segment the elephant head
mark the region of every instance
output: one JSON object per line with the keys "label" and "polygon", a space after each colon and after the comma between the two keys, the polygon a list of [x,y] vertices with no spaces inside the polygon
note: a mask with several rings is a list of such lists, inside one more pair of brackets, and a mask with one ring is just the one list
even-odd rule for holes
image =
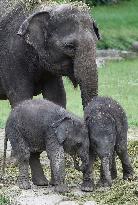
{"label": "elephant head", "polygon": [[[56,135],[59,143],[63,145],[65,152],[69,153],[73,158],[74,160],[74,165],[76,169],[83,172],[87,169],[89,161],[89,141],[88,132],[86,126],[82,120],[80,118],[79,120],[69,116],[65,116],[56,122],[52,124],[52,128],[53,128]],[[77,160],[77,156],[80,160],[81,159],[82,164],[80,166],[79,163]]]}
{"label": "elephant head", "polygon": [[49,71],[55,74],[64,75],[69,77],[75,87],[79,84],[81,90],[82,102],[84,108],[93,96],[97,95],[98,89],[98,78],[96,62],[96,42],[100,37],[95,21],[91,18],[87,8],[82,8],[78,6],[74,6],[70,4],[64,4],[60,5],[51,7],[43,7],[43,11],[41,9],[33,14],[24,21],[20,27],[18,34],[23,37],[26,42],[35,49],[39,57],[40,63],[44,65],[45,69],[49,69]]}

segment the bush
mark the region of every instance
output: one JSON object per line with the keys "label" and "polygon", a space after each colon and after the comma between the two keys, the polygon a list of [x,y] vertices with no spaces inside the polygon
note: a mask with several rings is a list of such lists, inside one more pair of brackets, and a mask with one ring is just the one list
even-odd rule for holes
{"label": "bush", "polygon": [[106,4],[106,5],[110,4],[117,3],[120,1],[118,0],[86,0],[86,4],[87,2],[90,6],[94,6],[93,5],[95,6],[98,5],[102,5]]}

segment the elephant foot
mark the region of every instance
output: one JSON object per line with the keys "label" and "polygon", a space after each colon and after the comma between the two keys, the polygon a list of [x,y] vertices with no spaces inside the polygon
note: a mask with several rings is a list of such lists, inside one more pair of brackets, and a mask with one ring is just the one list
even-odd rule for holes
{"label": "elephant foot", "polygon": [[113,180],[117,178],[117,172],[113,172],[112,171],[111,176]]}
{"label": "elephant foot", "polygon": [[18,181],[18,185],[20,189],[25,189],[26,190],[31,188],[31,186],[29,180],[30,179],[24,178],[20,178],[19,176]]}
{"label": "elephant foot", "polygon": [[49,183],[51,186],[55,186],[55,181],[52,177]]}
{"label": "elephant foot", "polygon": [[96,187],[100,188],[101,187],[107,188],[112,186],[112,182],[104,179],[105,180],[100,179],[97,184]]}
{"label": "elephant foot", "polygon": [[132,171],[128,173],[124,173],[123,176],[124,181],[125,180],[132,181],[134,178],[134,172]]}
{"label": "elephant foot", "polygon": [[17,166],[18,165],[18,161],[15,154],[13,150],[11,150],[11,154],[9,160],[9,161],[12,165]]}
{"label": "elephant foot", "polygon": [[59,193],[62,193],[69,192],[69,189],[66,184],[58,184],[60,185],[56,185],[54,190]]}
{"label": "elephant foot", "polygon": [[8,164],[12,164],[12,166],[17,167],[18,165],[18,160],[14,157],[10,156],[10,157],[7,161]]}
{"label": "elephant foot", "polygon": [[41,179],[40,177],[38,178],[32,179],[34,185],[41,186],[48,186],[48,179],[47,181],[46,177],[42,177]]}
{"label": "elephant foot", "polygon": [[82,185],[81,186],[81,190],[85,192],[92,192],[94,189],[94,184],[92,180],[86,180],[88,181],[83,181]]}

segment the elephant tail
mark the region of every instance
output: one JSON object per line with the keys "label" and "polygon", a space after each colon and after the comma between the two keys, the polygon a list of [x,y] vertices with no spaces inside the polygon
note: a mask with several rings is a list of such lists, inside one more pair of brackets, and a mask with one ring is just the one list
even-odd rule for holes
{"label": "elephant tail", "polygon": [[2,171],[2,175],[3,177],[5,173],[6,161],[6,156],[7,144],[8,138],[6,134],[5,133],[4,143],[4,147],[3,160]]}

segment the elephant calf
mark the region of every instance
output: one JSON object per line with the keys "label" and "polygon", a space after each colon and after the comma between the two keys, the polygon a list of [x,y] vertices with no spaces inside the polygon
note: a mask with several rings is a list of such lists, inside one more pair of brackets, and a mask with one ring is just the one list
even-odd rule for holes
{"label": "elephant calf", "polygon": [[131,179],[133,175],[133,169],[130,163],[128,154],[127,149],[127,131],[128,127],[126,115],[122,107],[114,100],[110,98],[106,97],[94,97],[85,109],[84,114],[89,133],[90,141],[90,165],[93,165],[93,163],[97,154],[100,159],[101,163],[100,179],[98,183],[99,186],[111,186],[113,179],[117,177],[117,173],[115,159],[115,154],[116,152],[121,161],[123,170],[123,179]]}
{"label": "elephant calf", "polygon": [[80,157],[82,164],[78,165],[76,159],[74,162],[75,167],[83,172],[84,176],[88,166],[89,158],[89,139],[87,129],[83,121],[79,118],[72,114],[68,112],[63,108],[47,100],[26,100],[14,108],[11,112],[9,117],[7,121],[5,132],[6,132],[6,139],[9,139],[15,155],[17,157],[19,168],[19,174],[18,183],[20,188],[25,189],[30,189],[28,167],[29,169],[29,163],[31,168],[32,180],[35,185],[41,186],[48,185],[48,182],[45,176],[41,166],[39,158],[41,153],[46,149],[49,160],[50,158],[51,176],[51,184],[55,186],[55,190],[59,192],[64,192],[68,190],[66,185],[64,183],[65,174],[64,155],[64,150],[68,153],[75,158],[76,157]]}

